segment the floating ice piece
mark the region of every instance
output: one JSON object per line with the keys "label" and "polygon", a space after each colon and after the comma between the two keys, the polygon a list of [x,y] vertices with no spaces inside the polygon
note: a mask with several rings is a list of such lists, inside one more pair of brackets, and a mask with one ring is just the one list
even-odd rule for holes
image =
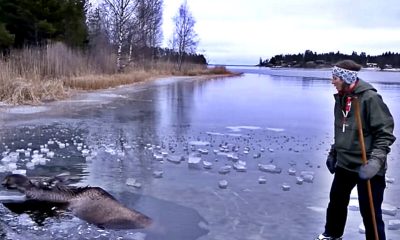
{"label": "floating ice piece", "polygon": [[5,166],[0,165],[0,173],[6,172],[7,170]]}
{"label": "floating ice piece", "polygon": [[260,158],[261,157],[261,153],[257,153],[253,155],[253,158]]}
{"label": "floating ice piece", "polygon": [[142,184],[135,179],[133,178],[128,178],[126,181],[126,185],[135,187],[136,188],[141,188],[142,185],[140,185]]}
{"label": "floating ice piece", "polygon": [[220,180],[219,183],[219,188],[224,189],[226,189],[228,185],[228,181],[226,180]]}
{"label": "floating ice piece", "polygon": [[161,154],[163,157],[167,157],[168,156],[168,152],[164,151],[162,151]]}
{"label": "floating ice piece", "polygon": [[351,199],[358,199],[358,193],[357,188],[355,188],[351,191],[350,198]]}
{"label": "floating ice piece", "polygon": [[229,160],[234,161],[234,162],[239,160],[239,158],[236,154],[230,153],[228,154],[226,154],[226,155],[228,159]]}
{"label": "floating ice piece", "polygon": [[389,230],[399,230],[400,228],[400,220],[396,219],[392,219],[394,220],[389,220],[388,227]]}
{"label": "floating ice piece", "polygon": [[30,155],[30,151],[26,150],[23,152],[23,153],[25,157],[30,157],[31,153]]}
{"label": "floating ice piece", "polygon": [[217,132],[207,132],[205,133],[209,135],[220,136],[224,136],[224,134]]}
{"label": "floating ice piece", "polygon": [[228,134],[227,135],[227,136],[234,137],[242,137],[242,134],[238,134],[230,133]]}
{"label": "floating ice piece", "polygon": [[275,165],[271,164],[258,164],[259,170],[264,171],[262,172],[275,173],[281,173],[282,170]]}
{"label": "floating ice piece", "polygon": [[256,126],[232,126],[230,127],[226,127],[229,129],[235,132],[241,131],[241,129],[248,130],[259,130],[263,128]]}
{"label": "floating ice piece", "polygon": [[89,155],[90,154],[90,150],[88,149],[83,149],[82,152],[82,156],[85,157]]}
{"label": "floating ice piece", "polygon": [[292,168],[289,168],[288,170],[288,174],[292,176],[296,175],[296,169]]}
{"label": "floating ice piece", "polygon": [[390,215],[391,216],[395,216],[397,213],[397,207],[391,205],[386,203],[383,203],[382,206],[382,214]]}
{"label": "floating ice piece", "polygon": [[9,162],[6,166],[6,170],[7,168],[9,172],[10,170],[11,172],[17,169],[17,167],[16,163],[12,162],[10,164]]}
{"label": "floating ice piece", "polygon": [[51,158],[53,158],[55,154],[53,151],[49,151],[48,153],[47,151],[46,157]]}
{"label": "floating ice piece", "polygon": [[282,186],[281,185],[283,191],[289,191],[290,189],[290,185],[286,183],[283,183]]}
{"label": "floating ice piece", "polygon": [[268,148],[269,153],[270,152],[274,152],[274,149],[270,148]]}
{"label": "floating ice piece", "polygon": [[203,161],[203,167],[206,169],[211,169],[213,164],[211,162],[207,161]]}
{"label": "floating ice piece", "polygon": [[394,184],[393,183],[395,182],[395,178],[391,178],[387,176],[385,177],[386,183]]}
{"label": "floating ice piece", "polygon": [[282,128],[273,128],[267,127],[266,130],[277,132],[282,132],[286,130]]}
{"label": "floating ice piece", "polygon": [[27,162],[26,165],[27,169],[31,169],[30,170],[34,169],[35,164],[32,162]]}
{"label": "floating ice piece", "polygon": [[191,141],[190,140],[189,145],[196,146],[206,146],[210,145],[210,142],[204,141]]}
{"label": "floating ice piece", "polygon": [[28,214],[24,213],[18,216],[18,224],[22,226],[33,226],[35,223]]}
{"label": "floating ice piece", "polygon": [[62,149],[66,147],[66,144],[64,143],[58,143],[59,148]]}
{"label": "floating ice piece", "polygon": [[182,163],[180,162],[185,160],[183,156],[182,156],[171,155],[167,157],[167,161],[177,164]]}
{"label": "floating ice piece", "polygon": [[261,184],[266,184],[266,178],[264,176],[260,176],[258,179],[258,183]]}
{"label": "floating ice piece", "polygon": [[158,153],[154,153],[153,156],[155,160],[162,161],[164,159],[163,155]]}
{"label": "floating ice piece", "polygon": [[165,173],[161,170],[157,170],[153,172],[153,177],[156,178],[162,178],[163,177],[163,173]]}
{"label": "floating ice piece", "polygon": [[302,171],[300,175],[304,180],[305,182],[312,183],[314,179],[314,172],[310,171]]}
{"label": "floating ice piece", "polygon": [[27,175],[26,174],[27,171],[24,169],[15,169],[17,170],[13,170],[12,173],[13,174]]}
{"label": "floating ice piece", "polygon": [[350,199],[348,207],[349,210],[354,211],[359,211],[359,203],[357,199]]}
{"label": "floating ice piece", "polygon": [[189,156],[188,161],[188,167],[191,169],[200,169],[201,167],[201,157],[193,156]]}
{"label": "floating ice piece", "polygon": [[230,165],[226,165],[221,167],[220,168],[218,172],[221,174],[226,174],[230,172],[232,168]]}
{"label": "floating ice piece", "polygon": [[301,185],[303,184],[304,180],[302,177],[296,177],[296,184]]}
{"label": "floating ice piece", "polygon": [[12,152],[10,153],[3,158],[2,157],[1,162],[6,163],[13,162],[17,162],[19,158],[19,153],[15,152]]}
{"label": "floating ice piece", "polygon": [[233,164],[233,167],[236,171],[241,172],[245,172],[247,170],[246,166],[246,162],[242,161],[239,160],[239,161]]}
{"label": "floating ice piece", "polygon": [[104,150],[105,152],[111,155],[116,155],[116,150],[111,148],[108,148]]}
{"label": "floating ice piece", "polygon": [[205,155],[209,153],[210,152],[206,149],[198,149],[197,151],[200,153]]}
{"label": "floating ice piece", "polygon": [[365,234],[365,227],[363,223],[361,223],[360,222],[359,226],[358,230],[359,228],[359,233],[364,234]]}

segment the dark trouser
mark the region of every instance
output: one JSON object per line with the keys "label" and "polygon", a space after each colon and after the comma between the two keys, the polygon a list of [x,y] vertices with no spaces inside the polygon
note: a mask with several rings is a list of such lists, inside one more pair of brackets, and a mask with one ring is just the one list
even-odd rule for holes
{"label": "dark trouser", "polygon": [[[330,193],[330,201],[327,210],[325,230],[324,233],[332,237],[340,237],[343,235],[346,222],[349,201],[352,189],[357,185],[359,204],[361,213],[366,231],[366,240],[375,240],[374,229],[372,220],[367,187],[367,181],[359,178],[358,173],[349,171],[342,168],[337,168],[333,180]],[[386,185],[384,176],[376,176],[370,179],[377,226],[379,236],[379,240],[386,240],[385,234],[384,223],[382,219],[382,212],[381,208],[384,192]]]}

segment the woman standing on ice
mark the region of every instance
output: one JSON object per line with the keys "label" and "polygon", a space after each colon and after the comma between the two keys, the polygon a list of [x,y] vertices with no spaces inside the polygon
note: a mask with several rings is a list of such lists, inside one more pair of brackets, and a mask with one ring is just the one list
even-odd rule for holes
{"label": "woman standing on ice", "polygon": [[[375,218],[379,240],[386,240],[381,207],[383,200],[385,185],[385,175],[387,167],[387,155],[390,151],[390,147],[396,139],[393,133],[394,123],[392,115],[375,88],[370,84],[358,78],[357,75],[362,67],[351,60],[344,60],[337,63],[332,72],[332,83],[339,92],[334,95],[335,99],[334,116],[334,142],[328,155],[326,164],[329,170],[334,176],[330,192],[330,201],[327,209],[325,231],[315,240],[327,240],[342,239],[346,222],[348,206],[352,189],[357,186],[360,210],[366,231],[366,240],[375,240],[374,225],[369,200],[367,183],[368,179],[371,185],[373,204],[375,211]],[[362,149],[358,135],[358,128],[355,117],[354,101],[358,101],[359,105],[367,159],[367,164],[363,165],[362,158]]]}

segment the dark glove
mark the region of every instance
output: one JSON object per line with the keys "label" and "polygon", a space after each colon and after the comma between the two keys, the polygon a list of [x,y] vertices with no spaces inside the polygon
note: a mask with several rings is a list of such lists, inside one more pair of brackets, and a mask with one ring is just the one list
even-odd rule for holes
{"label": "dark glove", "polygon": [[364,180],[370,179],[375,176],[384,165],[385,165],[388,151],[386,150],[378,149],[374,149],[371,154],[368,161],[366,165],[361,166],[359,170],[359,177],[362,179],[366,179]]}
{"label": "dark glove", "polygon": [[381,169],[383,162],[376,158],[370,158],[372,159],[368,160],[367,164],[361,166],[359,170],[359,177],[362,179],[366,180],[370,179],[376,175],[379,171]]}
{"label": "dark glove", "polygon": [[335,173],[337,160],[336,155],[336,151],[334,145],[332,145],[326,161],[326,163],[327,167],[331,174],[333,174]]}

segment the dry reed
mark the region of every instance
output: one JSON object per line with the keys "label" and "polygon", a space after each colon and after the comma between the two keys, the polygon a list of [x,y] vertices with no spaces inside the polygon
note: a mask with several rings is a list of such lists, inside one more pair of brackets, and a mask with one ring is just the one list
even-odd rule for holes
{"label": "dry reed", "polygon": [[8,58],[0,59],[0,101],[15,104],[37,104],[41,102],[55,100],[64,98],[68,95],[69,89],[74,89],[91,90],[102,89],[140,82],[160,76],[175,75],[183,75],[194,76],[212,74],[229,74],[225,67],[215,67],[208,70],[207,66],[195,64],[184,64],[181,71],[177,71],[176,64],[169,62],[163,62],[151,61],[138,65],[132,64],[126,67],[124,73],[117,73],[115,58],[111,50],[104,48],[86,52],[69,48],[61,43],[53,43],[44,48],[25,48],[21,50],[12,51]]}

